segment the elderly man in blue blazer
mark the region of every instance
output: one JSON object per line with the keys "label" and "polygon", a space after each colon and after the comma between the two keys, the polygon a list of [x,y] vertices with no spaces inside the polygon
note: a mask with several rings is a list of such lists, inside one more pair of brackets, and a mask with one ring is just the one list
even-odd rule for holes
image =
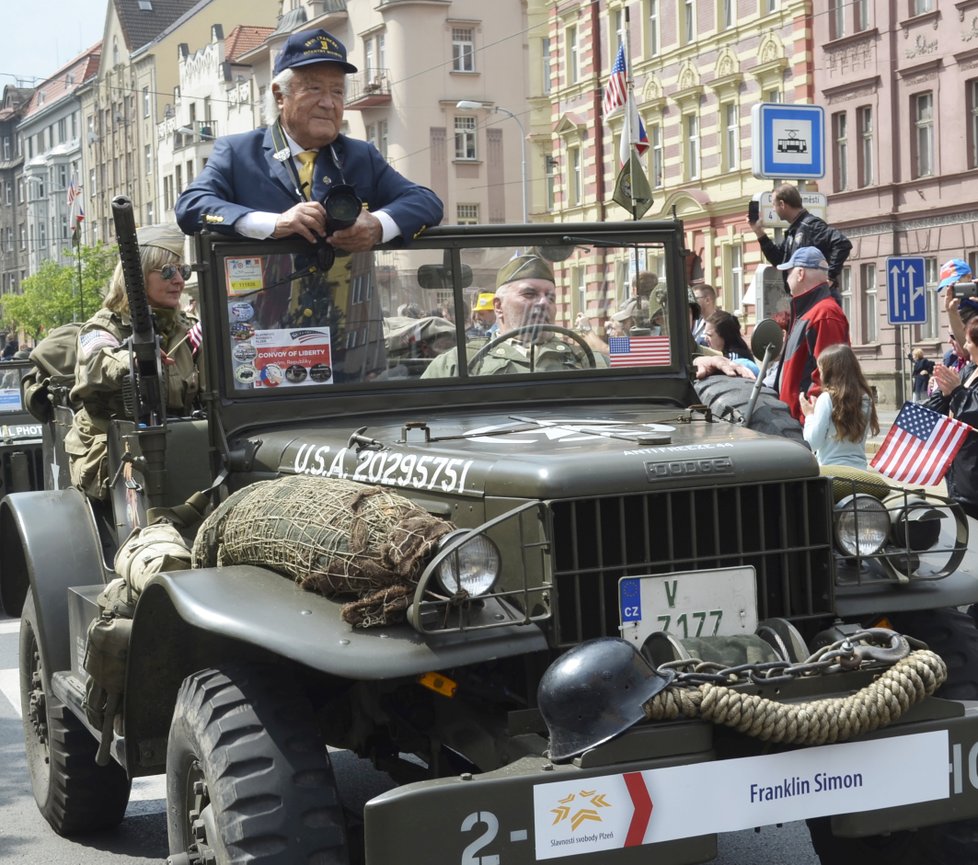
{"label": "elderly man in blue blazer", "polygon": [[[260,239],[298,235],[313,243],[326,236],[328,243],[347,252],[367,251],[378,243],[411,238],[443,219],[443,204],[431,189],[412,183],[392,168],[372,144],[340,134],[344,111],[346,74],[358,71],[347,59],[346,47],[324,29],[292,33],[277,58],[265,108],[268,127],[218,139],[207,165],[178,198],[175,210],[179,226],[189,235],[202,229]],[[364,204],[351,226],[330,225],[323,202],[336,187],[351,187]]]}

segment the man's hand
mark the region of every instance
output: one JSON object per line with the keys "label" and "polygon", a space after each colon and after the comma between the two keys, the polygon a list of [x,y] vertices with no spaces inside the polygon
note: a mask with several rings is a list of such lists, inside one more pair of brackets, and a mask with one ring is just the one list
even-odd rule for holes
{"label": "man's hand", "polygon": [[297,204],[287,211],[278,216],[272,237],[277,239],[295,235],[299,235],[310,243],[315,243],[326,234],[325,219],[325,210],[320,202],[312,201],[305,201]]}
{"label": "man's hand", "polygon": [[337,231],[330,235],[327,242],[331,245],[347,252],[353,252],[368,251],[381,242],[383,235],[383,228],[379,219],[365,210],[361,210],[356,222],[353,226]]}
{"label": "man's hand", "polygon": [[735,363],[729,359],[721,356],[697,356],[692,358],[697,380],[702,380],[713,374],[722,374],[732,377],[741,377],[754,381],[756,377],[750,369],[743,365]]}

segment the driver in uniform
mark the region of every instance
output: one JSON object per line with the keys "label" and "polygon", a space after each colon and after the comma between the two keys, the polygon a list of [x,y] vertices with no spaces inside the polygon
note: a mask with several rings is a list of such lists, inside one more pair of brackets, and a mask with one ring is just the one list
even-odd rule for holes
{"label": "driver in uniform", "polygon": [[[556,308],[556,287],[552,268],[549,262],[537,255],[527,254],[513,258],[498,272],[493,303],[498,332],[503,337],[476,362],[472,374],[483,376],[529,372],[534,371],[549,372],[571,369],[589,368],[591,364],[582,347],[567,343],[553,328]],[[423,374],[424,378],[457,376],[458,371],[458,356],[456,348],[434,358]],[[599,368],[609,367],[608,358],[596,351],[593,364]],[[488,345],[480,339],[467,350],[470,362],[480,347]]]}

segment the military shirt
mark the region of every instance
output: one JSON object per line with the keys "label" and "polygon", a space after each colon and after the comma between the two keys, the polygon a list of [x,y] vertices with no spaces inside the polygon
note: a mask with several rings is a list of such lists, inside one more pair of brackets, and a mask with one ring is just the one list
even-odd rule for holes
{"label": "military shirt", "polygon": [[[525,346],[510,340],[500,342],[486,353],[473,365],[472,360],[476,353],[487,344],[483,339],[467,345],[467,355],[472,375],[484,376],[536,372],[553,372],[571,369],[586,369],[591,367],[581,347],[554,338],[532,346]],[[455,348],[436,357],[422,375],[423,378],[454,377],[458,375],[458,354]],[[608,358],[599,352],[594,352],[596,368],[607,368],[609,364]]]}

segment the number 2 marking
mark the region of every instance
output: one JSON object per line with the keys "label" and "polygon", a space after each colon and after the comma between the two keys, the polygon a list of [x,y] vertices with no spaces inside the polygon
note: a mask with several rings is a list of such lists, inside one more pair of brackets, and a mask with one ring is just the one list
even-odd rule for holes
{"label": "number 2 marking", "polygon": [[477,855],[480,851],[495,840],[499,827],[498,819],[493,812],[480,811],[469,814],[462,823],[461,832],[471,832],[477,824],[484,824],[486,828],[479,837],[466,847],[462,854],[461,865],[499,865],[500,857],[494,854],[483,856]]}

